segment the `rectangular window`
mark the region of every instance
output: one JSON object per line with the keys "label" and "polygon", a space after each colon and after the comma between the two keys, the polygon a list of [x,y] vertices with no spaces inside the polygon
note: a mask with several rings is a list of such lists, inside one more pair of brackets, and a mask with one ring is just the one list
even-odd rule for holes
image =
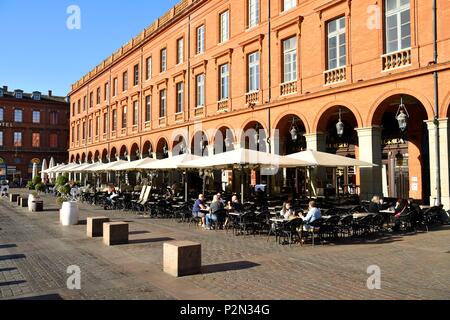
{"label": "rectangular window", "polygon": [[86,138],[87,130],[86,126],[86,122],[83,122],[83,126],[82,139],[85,140]]}
{"label": "rectangular window", "polygon": [[113,80],[113,90],[112,94],[114,98],[117,94],[117,90],[118,80],[119,79],[115,78]]}
{"label": "rectangular window", "polygon": [[139,105],[138,101],[134,101],[133,104],[133,126],[137,126],[139,121]]}
{"label": "rectangular window", "polygon": [[205,50],[205,26],[203,25],[197,28],[197,38],[196,53],[199,54],[204,52]]}
{"label": "rectangular window", "polygon": [[166,96],[166,89],[164,89],[160,91],[160,118],[166,117],[167,106],[166,103],[167,103]]}
{"label": "rectangular window", "polygon": [[297,0],[283,0],[283,11],[287,11],[295,7],[296,7],[297,3]]}
{"label": "rectangular window", "polygon": [[407,49],[411,47],[411,37],[410,14],[410,0],[385,0],[385,25],[386,49],[386,53],[390,53]]}
{"label": "rectangular window", "polygon": [[259,0],[248,0],[248,27],[250,28],[256,26],[259,22]]}
{"label": "rectangular window", "polygon": [[293,82],[297,80],[297,40],[295,36],[294,37],[287,39],[283,41],[283,83]]}
{"label": "rectangular window", "polygon": [[87,103],[87,96],[84,96],[83,99],[83,111],[86,111]]}
{"label": "rectangular window", "polygon": [[177,91],[176,100],[176,113],[182,113],[184,110],[184,83],[182,82],[180,82],[176,84],[176,93]]}
{"label": "rectangular window", "polygon": [[149,95],[145,97],[145,122],[147,122],[151,121],[151,96]]}
{"label": "rectangular window", "polygon": [[77,111],[79,115],[81,112],[81,99],[79,99],[77,103]]}
{"label": "rectangular window", "polygon": [[108,113],[105,113],[103,116],[103,134],[106,134],[108,131]]}
{"label": "rectangular window", "polygon": [[3,138],[3,131],[0,131],[0,146],[2,147],[4,145]]}
{"label": "rectangular window", "polygon": [[33,111],[32,116],[32,122],[36,124],[39,124],[40,122],[40,111],[35,111],[37,110]]}
{"label": "rectangular window", "polygon": [[184,40],[185,39],[181,38],[177,40],[177,64],[180,64],[184,62]]}
{"label": "rectangular window", "polygon": [[96,103],[98,106],[101,102],[101,90],[99,86],[97,89],[97,94]]}
{"label": "rectangular window", "polygon": [[80,131],[80,126],[78,123],[77,128],[77,138],[78,142],[79,142],[81,134]]}
{"label": "rectangular window", "polygon": [[93,92],[90,92],[90,95],[89,108],[93,108]]}
{"label": "rectangular window", "polygon": [[135,65],[134,68],[134,76],[133,85],[136,86],[139,84],[139,65]]}
{"label": "rectangular window", "polygon": [[260,54],[259,52],[255,52],[248,55],[248,92],[252,92],[259,91],[260,87]]}
{"label": "rectangular window", "polygon": [[161,50],[160,55],[160,71],[161,73],[166,71],[167,69],[167,52],[166,48],[165,48]]}
{"label": "rectangular window", "polygon": [[229,64],[225,64],[220,66],[220,93],[219,100],[227,100],[229,97]]}
{"label": "rectangular window", "polygon": [[108,101],[109,97],[109,82],[107,82],[106,84],[105,82],[104,89],[104,101]]}
{"label": "rectangular window", "polygon": [[40,146],[40,133],[32,133],[32,147],[35,148],[39,148]]}
{"label": "rectangular window", "polygon": [[0,108],[0,121],[4,121],[4,108]]}
{"label": "rectangular window", "polygon": [[118,110],[114,109],[112,111],[112,130],[114,133],[117,129],[117,111]]}
{"label": "rectangular window", "polygon": [[222,43],[228,40],[229,40],[229,11],[224,11],[220,16],[220,42]]}
{"label": "rectangular window", "polygon": [[122,90],[123,92],[127,90],[128,88],[128,73],[126,70],[123,74],[122,78],[123,82],[122,81],[123,86]]}
{"label": "rectangular window", "polygon": [[122,111],[122,129],[127,128],[127,106],[123,106]]}
{"label": "rectangular window", "polygon": [[17,147],[21,147],[22,145],[22,132],[14,132],[14,146]]}
{"label": "rectangular window", "polygon": [[50,148],[57,148],[58,146],[58,135],[54,133],[51,133],[49,136],[49,144]]}
{"label": "rectangular window", "polygon": [[19,123],[23,122],[23,111],[19,109],[15,109],[14,112],[14,122],[18,122]]}
{"label": "rectangular window", "polygon": [[98,137],[100,132],[100,116],[97,116],[96,119],[96,125],[95,132],[95,136]]}
{"label": "rectangular window", "polygon": [[71,142],[74,143],[75,139],[75,127],[72,127],[71,130],[71,134],[72,132],[71,137]]}
{"label": "rectangular window", "polygon": [[152,75],[152,57],[148,57],[146,60],[146,80],[147,80],[151,79]]}
{"label": "rectangular window", "polygon": [[88,123],[88,137],[89,139],[92,138],[93,130],[93,122],[91,118]]}
{"label": "rectangular window", "polygon": [[51,111],[50,114],[50,124],[53,125],[57,125],[58,123],[58,112],[56,111]]}
{"label": "rectangular window", "polygon": [[75,116],[76,110],[76,105],[74,102],[72,105],[72,116]]}
{"label": "rectangular window", "polygon": [[346,66],[346,23],[345,16],[337,19],[333,20],[328,23],[328,70],[339,68]]}
{"label": "rectangular window", "polygon": [[197,107],[201,107],[205,106],[205,74],[201,74],[196,77],[196,103]]}

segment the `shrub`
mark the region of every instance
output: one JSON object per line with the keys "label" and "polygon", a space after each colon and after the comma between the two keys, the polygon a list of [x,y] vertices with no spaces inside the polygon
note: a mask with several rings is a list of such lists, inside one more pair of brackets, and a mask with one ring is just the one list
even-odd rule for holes
{"label": "shrub", "polygon": [[32,180],[33,185],[36,186],[38,184],[42,183],[42,181],[41,177],[37,176],[35,176]]}
{"label": "shrub", "polygon": [[57,204],[61,206],[65,201],[65,198],[63,197],[57,197],[56,200]]}
{"label": "shrub", "polygon": [[64,175],[62,175],[58,177],[56,181],[56,185],[59,186],[63,186],[67,184],[68,182],[68,177]]}
{"label": "shrub", "polygon": [[44,191],[44,185],[41,183],[39,183],[35,185],[35,190],[38,191]]}
{"label": "shrub", "polygon": [[30,190],[34,190],[34,186],[33,181],[29,180],[31,181],[28,181],[26,187]]}
{"label": "shrub", "polygon": [[66,185],[59,186],[58,188],[58,192],[59,192],[63,195],[68,195],[70,193],[71,189],[71,187],[70,186],[66,184]]}

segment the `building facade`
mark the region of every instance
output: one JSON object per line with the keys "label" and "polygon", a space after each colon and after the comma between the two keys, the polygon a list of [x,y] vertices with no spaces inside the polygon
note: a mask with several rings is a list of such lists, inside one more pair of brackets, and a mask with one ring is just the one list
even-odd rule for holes
{"label": "building facade", "polygon": [[46,96],[39,92],[25,93],[21,90],[8,91],[8,86],[0,87],[0,180],[6,179],[18,183],[31,179],[33,164],[37,165],[40,171],[44,158],[49,163],[52,156],[57,163],[62,163],[68,161],[69,117],[69,105],[65,97],[54,96],[50,90]]}
{"label": "building facade", "polygon": [[[382,194],[391,197],[411,197],[427,203],[436,200],[439,173],[443,203],[449,206],[448,120],[450,100],[450,29],[450,3],[444,0],[437,0],[436,43],[433,36],[433,1],[403,0],[307,0],[184,0],[74,84],[70,93],[71,106],[70,129],[70,161],[112,161],[118,158],[134,158],[152,155],[161,158],[185,150],[202,156],[238,147],[256,147],[280,154],[287,154],[307,149],[331,152],[375,163],[379,167],[321,172],[344,189],[356,186],[363,199]],[[299,185],[298,174],[285,169],[273,185]],[[435,135],[437,129],[441,135],[437,149]],[[440,162],[440,173],[436,171],[438,158]],[[438,77],[436,91],[434,77]],[[435,60],[435,44],[438,54]]]}

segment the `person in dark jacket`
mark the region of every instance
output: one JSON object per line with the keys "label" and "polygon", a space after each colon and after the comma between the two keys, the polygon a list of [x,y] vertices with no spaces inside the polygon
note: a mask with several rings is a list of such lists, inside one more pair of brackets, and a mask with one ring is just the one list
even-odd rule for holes
{"label": "person in dark jacket", "polygon": [[371,201],[369,205],[369,212],[372,213],[379,213],[379,212],[381,208],[380,201],[380,197],[376,196],[374,196]]}

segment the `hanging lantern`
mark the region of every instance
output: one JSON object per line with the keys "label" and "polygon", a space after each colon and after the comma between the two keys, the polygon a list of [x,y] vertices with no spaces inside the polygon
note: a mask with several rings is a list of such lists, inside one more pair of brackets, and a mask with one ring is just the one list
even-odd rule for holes
{"label": "hanging lantern", "polygon": [[298,139],[298,131],[296,127],[296,120],[297,119],[293,118],[291,127],[290,132],[292,141],[296,142]]}
{"label": "hanging lantern", "polygon": [[259,130],[259,126],[257,123],[255,128],[256,132],[254,139],[255,137],[255,141],[254,141],[256,146],[260,145],[259,144],[260,138]]}
{"label": "hanging lantern", "polygon": [[227,149],[231,148],[232,146],[232,140],[228,137],[227,137],[224,142],[225,142],[225,145]]}
{"label": "hanging lantern", "polygon": [[164,145],[163,150],[164,155],[166,156],[168,153],[168,149],[167,145]]}
{"label": "hanging lantern", "polygon": [[399,127],[402,132],[405,132],[407,128],[409,116],[407,109],[403,102],[403,96],[401,99],[401,104],[400,102],[399,108],[396,115],[396,119],[398,122]]}
{"label": "hanging lantern", "polygon": [[339,120],[337,124],[336,125],[337,134],[340,139],[344,134],[344,129],[345,127],[343,121],[342,123],[341,114],[341,109],[339,109]]}

